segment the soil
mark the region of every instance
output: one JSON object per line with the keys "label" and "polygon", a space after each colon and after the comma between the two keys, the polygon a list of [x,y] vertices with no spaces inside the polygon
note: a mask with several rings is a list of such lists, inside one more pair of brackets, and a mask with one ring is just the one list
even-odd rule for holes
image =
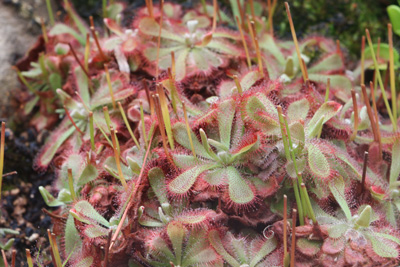
{"label": "soil", "polygon": [[[5,172],[18,170],[18,174],[4,177],[3,181],[4,189],[1,201],[1,209],[0,228],[8,228],[19,231],[19,235],[7,235],[4,240],[11,238],[15,238],[13,249],[17,250],[16,266],[23,266],[26,261],[25,249],[29,249],[34,256],[40,249],[42,256],[49,248],[49,244],[47,240],[47,229],[51,229],[51,221],[50,217],[42,212],[42,208],[48,208],[44,202],[42,197],[38,189],[39,186],[44,186],[51,192],[51,184],[54,178],[53,172],[38,173],[32,169],[33,161],[35,155],[42,144],[42,138],[37,138],[37,133],[31,129],[23,132],[16,138],[8,128],[6,134],[5,160],[6,164]],[[5,252],[10,264],[11,250]]]}

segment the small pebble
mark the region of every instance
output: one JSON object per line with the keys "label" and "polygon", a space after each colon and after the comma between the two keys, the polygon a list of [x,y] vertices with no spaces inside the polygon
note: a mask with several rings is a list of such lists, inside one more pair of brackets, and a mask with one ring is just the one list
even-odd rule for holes
{"label": "small pebble", "polygon": [[33,233],[28,239],[28,241],[32,242],[39,238],[39,234],[37,233]]}
{"label": "small pebble", "polygon": [[16,189],[12,189],[10,193],[11,193],[12,196],[18,195],[20,193],[20,189],[18,188],[14,188]]}

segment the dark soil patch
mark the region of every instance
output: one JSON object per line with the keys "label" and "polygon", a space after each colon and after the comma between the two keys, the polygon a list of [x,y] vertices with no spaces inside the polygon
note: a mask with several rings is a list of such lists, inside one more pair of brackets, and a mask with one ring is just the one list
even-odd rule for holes
{"label": "dark soil patch", "polygon": [[[46,231],[51,228],[51,221],[50,217],[42,212],[42,208],[47,208],[47,207],[38,189],[41,186],[51,186],[54,176],[53,172],[47,172],[42,174],[38,173],[32,169],[32,164],[34,157],[42,144],[42,141],[38,142],[37,134],[34,130],[29,129],[16,136],[7,128],[6,135],[5,160],[5,172],[18,171],[18,174],[4,177],[3,182],[4,189],[1,201],[1,207],[0,228],[7,228],[19,231],[19,235],[7,235],[1,240],[15,239],[13,247],[17,252],[16,261],[16,266],[25,266],[26,260],[25,249],[29,249],[34,257],[39,250],[43,256],[49,249],[49,245]],[[6,252],[9,264],[11,262],[11,250]],[[47,267],[49,263],[44,263]]]}

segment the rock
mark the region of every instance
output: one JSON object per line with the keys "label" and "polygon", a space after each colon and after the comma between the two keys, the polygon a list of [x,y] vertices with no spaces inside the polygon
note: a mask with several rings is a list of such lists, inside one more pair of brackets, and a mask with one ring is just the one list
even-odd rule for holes
{"label": "rock", "polygon": [[[19,86],[16,73],[10,68],[22,57],[23,57],[30,47],[36,42],[37,36],[41,34],[40,18],[44,18],[44,21],[48,21],[48,18],[45,0],[21,0],[17,1],[0,1],[0,22],[2,26],[0,28],[0,83],[0,110],[0,119],[5,118],[11,114],[9,96],[10,98],[10,92]],[[53,2],[53,10],[56,10]]]}

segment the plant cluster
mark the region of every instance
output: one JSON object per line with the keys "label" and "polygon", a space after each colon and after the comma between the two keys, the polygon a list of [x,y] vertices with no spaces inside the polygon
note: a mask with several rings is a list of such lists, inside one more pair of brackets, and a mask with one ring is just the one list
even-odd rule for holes
{"label": "plant cluster", "polygon": [[[288,3],[286,6],[293,42],[279,40],[274,37],[272,24],[276,1],[268,1],[267,12],[255,1],[231,3],[234,20],[220,9],[216,0],[211,4],[204,1],[190,9],[181,5],[147,0],[146,6],[137,10],[130,25],[123,27],[121,21],[124,5],[110,2],[104,9],[104,29],[95,30],[92,19],[89,25],[78,16],[68,1],[64,2],[66,16],[63,22],[54,22],[50,7],[51,28],[43,27],[43,34],[25,60],[15,68],[30,96],[23,104],[24,113],[34,113],[30,123],[38,130],[53,129],[35,162],[35,168],[40,171],[53,170],[57,176],[51,193],[41,186],[40,191],[48,207],[59,207],[51,213],[55,227],[49,233],[51,258],[55,266],[104,266],[309,266],[397,265],[399,256],[400,165],[397,159],[400,155],[399,116],[394,70],[399,65],[399,54],[393,49],[392,28],[388,27],[389,44],[373,44],[367,29],[368,50],[363,37],[360,65],[353,71],[346,69],[340,44],[320,36],[309,37],[298,42]],[[370,84],[364,75],[366,68],[372,69],[375,75]],[[35,260],[38,265],[46,264],[43,255]]]}

